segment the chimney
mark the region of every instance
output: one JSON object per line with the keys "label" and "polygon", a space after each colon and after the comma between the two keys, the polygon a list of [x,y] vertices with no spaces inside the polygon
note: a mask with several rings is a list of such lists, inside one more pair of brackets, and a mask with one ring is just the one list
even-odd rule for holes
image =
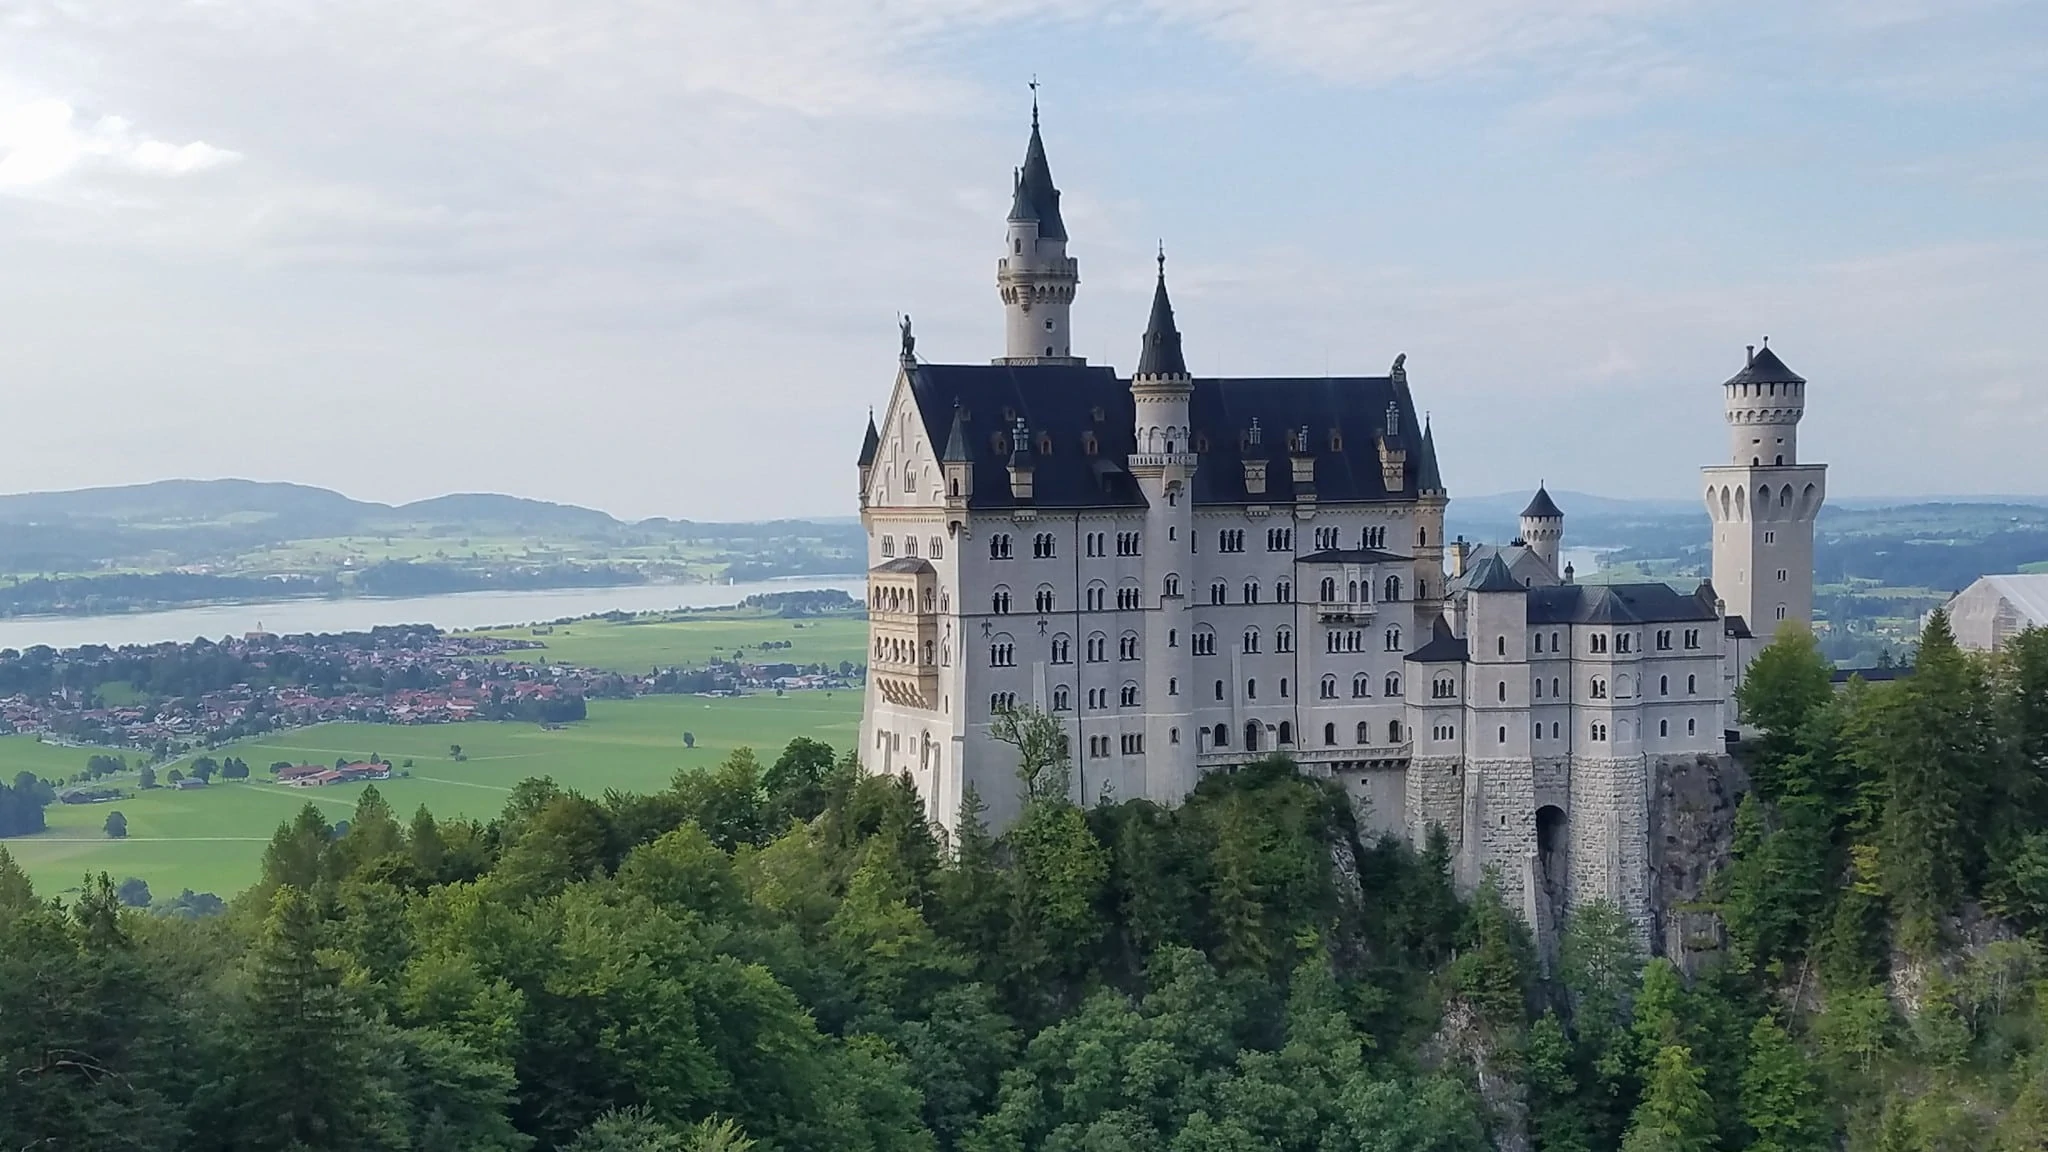
{"label": "chimney", "polygon": [[1755,345],[1746,345],[1746,364],[1753,365],[1755,350]]}
{"label": "chimney", "polygon": [[1574,565],[1567,561],[1564,571],[1563,583],[1569,585],[1575,583],[1575,572]]}
{"label": "chimney", "polygon": [[1453,580],[1463,576],[1467,565],[1470,545],[1461,534],[1454,542],[1452,550],[1450,575]]}

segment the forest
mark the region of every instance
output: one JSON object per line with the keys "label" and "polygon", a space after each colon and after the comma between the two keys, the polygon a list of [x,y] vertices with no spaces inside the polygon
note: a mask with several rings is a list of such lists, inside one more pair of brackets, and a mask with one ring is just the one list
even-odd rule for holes
{"label": "forest", "polygon": [[543,778],[523,781],[489,822],[405,818],[369,789],[343,829],[309,805],[272,837],[260,882],[217,916],[159,916],[124,906],[113,880],[95,876],[68,906],[41,899],[0,854],[0,1146],[15,1148],[554,1150],[613,1152],[956,1150],[963,1152],[1305,1152],[2003,1150],[2048,1148],[2048,961],[2048,637],[2031,633],[1993,659],[1959,652],[1937,615],[1908,678],[1836,692],[1809,635],[1791,631],[1752,668],[1741,703],[1760,735],[1741,755],[1752,779],[1708,907],[1726,927],[1679,966],[1643,953],[1644,927],[1597,903],[1573,916],[1553,957],[1541,955],[1489,884],[1464,897],[1447,880],[1448,843],[1363,842],[1344,794],[1275,757],[1209,777],[1184,805],[1074,804],[1056,730],[1027,710],[1003,721],[1019,758],[1023,816],[997,837],[967,803],[957,837],[941,838],[906,779],[866,776],[824,744],[797,739],[770,763],[743,750],[652,795],[583,796]]}

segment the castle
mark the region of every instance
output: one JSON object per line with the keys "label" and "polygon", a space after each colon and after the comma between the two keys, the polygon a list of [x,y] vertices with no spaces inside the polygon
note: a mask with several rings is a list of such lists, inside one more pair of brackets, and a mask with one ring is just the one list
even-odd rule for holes
{"label": "castle", "polygon": [[1364,830],[1421,839],[1442,827],[1464,886],[1489,873],[1543,937],[1578,903],[1609,899],[1651,932],[1651,792],[1660,772],[1723,753],[1739,671],[1781,621],[1811,621],[1812,529],[1823,496],[1824,466],[1798,463],[1794,442],[1805,386],[1766,345],[1724,387],[1731,462],[1703,470],[1714,535],[1712,581],[1688,593],[1663,583],[1579,584],[1561,558],[1565,516],[1540,488],[1509,545],[1472,547],[1443,537],[1448,493],[1400,356],[1386,376],[1210,378],[1191,374],[1168,294],[1163,254],[1138,361],[1129,377],[1071,355],[1070,315],[1079,282],[1035,110],[995,276],[1006,318],[1006,353],[989,364],[934,365],[917,359],[907,319],[896,380],[879,422],[871,416],[859,458],[860,502],[869,545],[870,670],[858,752],[867,771],[908,774],[936,819],[950,827],[970,786],[998,829],[1020,810],[1015,751],[990,736],[997,714],[1027,704],[1052,716],[1067,735],[1074,799],[1182,800],[1202,775],[1278,751],[1347,789]]}

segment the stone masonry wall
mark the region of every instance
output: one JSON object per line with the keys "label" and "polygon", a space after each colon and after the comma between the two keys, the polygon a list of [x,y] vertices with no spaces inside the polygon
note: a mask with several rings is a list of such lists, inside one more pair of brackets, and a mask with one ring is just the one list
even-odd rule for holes
{"label": "stone masonry wall", "polygon": [[1480,879],[1489,868],[1496,871],[1501,894],[1508,907],[1524,914],[1531,923],[1536,923],[1529,872],[1536,849],[1534,782],[1530,761],[1513,759],[1473,760],[1469,772],[1479,799],[1477,807],[1473,883]]}
{"label": "stone masonry wall", "polygon": [[1405,779],[1404,819],[1410,841],[1418,850],[1426,844],[1429,826],[1433,824],[1442,826],[1455,856],[1462,852],[1464,793],[1463,762],[1462,757],[1416,757],[1410,762]]}
{"label": "stone masonry wall", "polygon": [[1570,804],[1568,808],[1567,907],[1575,908],[1603,899],[1614,903],[1635,925],[1638,942],[1648,947],[1654,927],[1650,896],[1651,889],[1648,806],[1648,765],[1643,757],[1609,758],[1574,757],[1571,764]]}

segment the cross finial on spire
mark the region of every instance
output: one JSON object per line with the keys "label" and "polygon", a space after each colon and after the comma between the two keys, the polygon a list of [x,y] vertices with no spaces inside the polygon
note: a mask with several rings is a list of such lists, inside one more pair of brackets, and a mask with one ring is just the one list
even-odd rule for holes
{"label": "cross finial on spire", "polygon": [[1039,128],[1039,111],[1037,94],[1040,85],[1034,72],[1028,86],[1032,92],[1032,124],[1034,129]]}
{"label": "cross finial on spire", "polygon": [[1157,256],[1158,274],[1163,281],[1165,258],[1163,244],[1163,239],[1159,240]]}

